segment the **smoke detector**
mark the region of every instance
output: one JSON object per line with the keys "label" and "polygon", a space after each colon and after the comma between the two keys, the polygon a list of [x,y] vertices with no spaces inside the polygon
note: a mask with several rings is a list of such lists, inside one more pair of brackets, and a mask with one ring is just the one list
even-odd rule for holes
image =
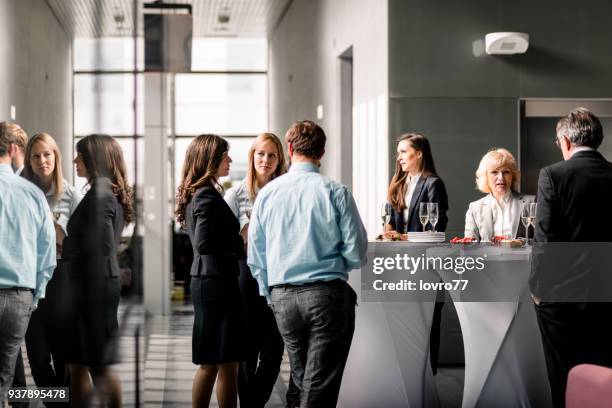
{"label": "smoke detector", "polygon": [[485,49],[487,54],[492,55],[500,55],[521,54],[527,51],[529,44],[529,35],[521,32],[496,32],[486,34],[485,39]]}

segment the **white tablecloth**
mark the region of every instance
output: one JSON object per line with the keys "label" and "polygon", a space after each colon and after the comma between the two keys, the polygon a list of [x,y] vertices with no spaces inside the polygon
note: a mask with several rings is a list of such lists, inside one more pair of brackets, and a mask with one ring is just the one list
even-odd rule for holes
{"label": "white tablecloth", "polygon": [[[429,339],[435,302],[435,296],[428,302],[361,302],[361,271],[354,270],[350,274],[349,283],[359,295],[355,331],[342,382],[338,403],[339,407],[353,408],[392,407],[439,407],[439,401],[429,361]],[[389,243],[382,248],[378,243],[377,254],[396,254],[398,249],[398,243]],[[409,250],[416,256],[424,252],[424,248],[412,246]],[[431,281],[437,281],[438,277],[431,271]],[[369,247],[371,257],[375,244]]]}
{"label": "white tablecloth", "polygon": [[[542,344],[533,304],[530,299],[527,285],[530,267],[529,261],[530,253],[529,249],[503,249],[496,247],[479,247],[475,249],[460,248],[430,248],[427,256],[466,256],[477,257],[486,255],[485,269],[481,271],[466,272],[463,277],[469,280],[469,290],[462,292],[449,291],[458,315],[464,340],[465,363],[464,391],[462,407],[552,407]],[[446,282],[457,278],[457,273],[439,271],[440,277]],[[502,300],[515,300],[494,302],[496,298]],[[472,301],[481,298],[488,301]]]}
{"label": "white tablecloth", "polygon": [[[463,274],[469,279],[469,290],[463,293],[450,292],[462,328],[465,356],[465,375],[463,407],[551,407],[551,401],[541,340],[534,309],[527,290],[527,279],[529,272],[529,250],[505,250],[493,247],[465,251],[449,245],[428,247],[405,243],[369,243],[369,256],[393,256],[397,253],[418,256],[426,251],[428,256],[479,256],[487,253],[486,271]],[[339,396],[338,406],[347,408],[394,407],[438,407],[439,401],[429,362],[429,341],[435,298],[429,301],[413,302],[361,302],[356,310],[356,328]],[[349,284],[360,294],[362,274],[372,274],[370,267],[358,271],[351,271]],[[429,271],[430,281],[462,278],[453,272]],[[504,301],[466,301],[480,296],[492,300],[498,298]]]}

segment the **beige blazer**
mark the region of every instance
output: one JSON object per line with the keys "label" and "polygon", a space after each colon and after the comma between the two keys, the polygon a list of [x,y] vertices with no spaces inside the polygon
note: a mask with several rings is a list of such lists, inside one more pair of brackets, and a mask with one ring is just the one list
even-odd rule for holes
{"label": "beige blazer", "polygon": [[[465,218],[465,227],[464,236],[474,238],[480,241],[488,242],[494,235],[493,209],[486,196],[478,200],[470,203]],[[520,213],[524,204],[534,202],[534,196],[521,194],[513,192],[510,202],[513,216],[512,223],[513,238],[516,238],[520,222]]]}

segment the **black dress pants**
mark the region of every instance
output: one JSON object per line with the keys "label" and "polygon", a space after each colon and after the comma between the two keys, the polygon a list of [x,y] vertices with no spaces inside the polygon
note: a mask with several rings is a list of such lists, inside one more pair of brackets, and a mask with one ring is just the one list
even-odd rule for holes
{"label": "black dress pants", "polygon": [[59,387],[65,385],[65,366],[51,337],[57,335],[50,330],[48,316],[47,312],[48,306],[43,298],[39,303],[39,307],[32,315],[26,335],[26,345],[32,376],[37,387]]}
{"label": "black dress pants", "polygon": [[612,303],[562,303],[542,302],[535,308],[542,339],[554,408],[561,408],[565,406],[565,392],[567,384],[568,374],[572,367],[581,364],[592,364],[612,367],[612,332],[610,328],[610,320],[612,316]]}
{"label": "black dress pants", "polygon": [[269,399],[279,373],[284,349],[283,340],[279,332],[273,312],[268,306],[265,298],[259,295],[257,282],[252,276],[248,267],[244,261],[239,261],[240,267],[240,274],[239,283],[246,316],[248,346],[246,352],[246,359],[240,363],[238,378],[238,390],[241,407],[248,408],[254,407],[263,408]]}
{"label": "black dress pants", "polygon": [[33,379],[38,387],[61,387],[69,385],[61,351],[63,341],[62,336],[64,332],[61,322],[65,321],[69,314],[66,308],[66,304],[68,285],[65,264],[62,260],[58,260],[58,265],[54,272],[52,279],[48,282],[45,298],[40,300],[37,308],[32,314],[25,338],[28,357]]}

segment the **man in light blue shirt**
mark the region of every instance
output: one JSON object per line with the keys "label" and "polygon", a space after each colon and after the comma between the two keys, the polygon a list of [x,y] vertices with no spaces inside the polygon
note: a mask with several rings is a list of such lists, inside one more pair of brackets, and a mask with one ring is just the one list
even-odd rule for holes
{"label": "man in light blue shirt", "polygon": [[18,152],[19,144],[8,124],[4,122],[0,124],[0,405],[4,404],[6,393],[12,382],[17,354],[25,335],[30,316],[39,299],[44,297],[46,285],[51,276],[56,265],[55,240],[55,232],[50,211],[42,191],[33,184],[13,173],[11,163]]}
{"label": "man in light blue shirt", "polygon": [[322,128],[310,121],[300,121],[292,125],[287,132],[286,140],[292,165],[288,173],[273,180],[260,191],[254,205],[249,228],[248,263],[262,293],[271,303],[279,329],[290,357],[292,379],[300,392],[299,396],[288,395],[288,406],[313,407],[335,407],[343,373],[354,330],[356,295],[347,283],[349,270],[361,267],[366,261],[367,241],[366,233],[351,193],[346,187],[321,175],[318,167],[324,152],[326,137]]}

